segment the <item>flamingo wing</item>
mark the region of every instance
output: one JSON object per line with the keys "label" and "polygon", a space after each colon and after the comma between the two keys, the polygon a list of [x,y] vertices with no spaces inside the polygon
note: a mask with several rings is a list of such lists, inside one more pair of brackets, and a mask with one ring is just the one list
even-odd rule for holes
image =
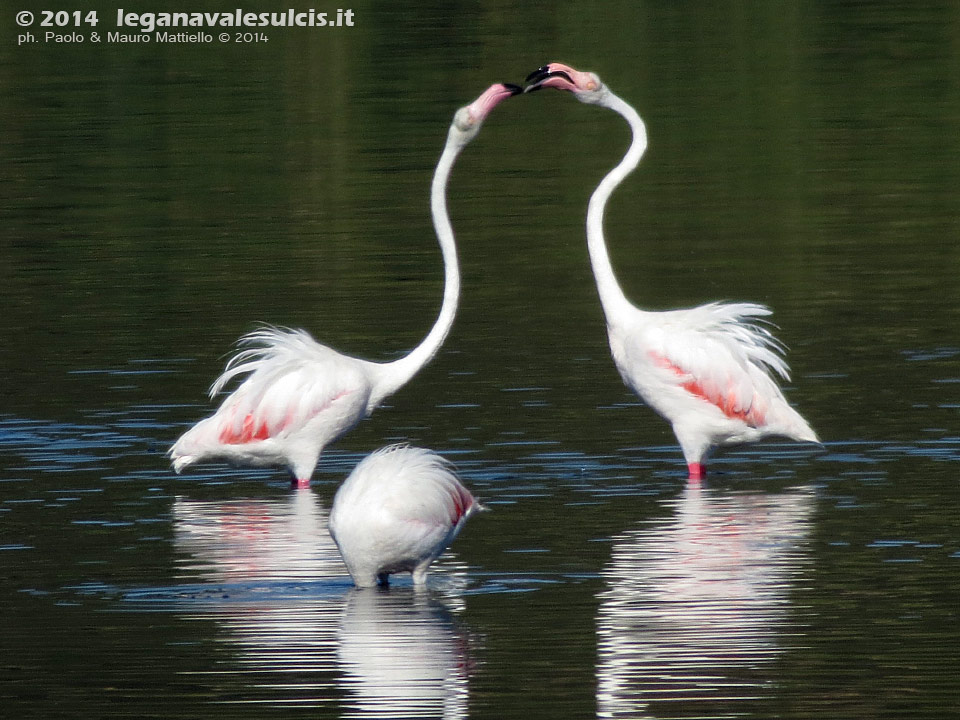
{"label": "flamingo wing", "polygon": [[382,555],[406,558],[436,555],[453,539],[467,517],[479,507],[469,491],[459,482],[448,461],[432,451],[403,445],[393,445],[381,449],[364,459],[338,491],[331,518],[339,523],[340,506],[359,512],[369,526],[377,528],[375,535]]}
{"label": "flamingo wing", "polygon": [[458,480],[449,462],[441,456],[428,450],[401,445],[394,445],[379,451],[377,459],[385,465],[389,463],[392,477],[390,483],[382,488],[384,507],[398,521],[415,525],[427,525],[444,528],[447,532],[458,526],[475,508],[476,502],[470,493]]}
{"label": "flamingo wing", "polygon": [[362,361],[348,357],[314,341],[306,332],[266,328],[244,337],[241,342],[249,347],[236,354],[211,389],[211,394],[217,393],[233,378],[246,374],[244,381],[225,399],[217,413],[216,429],[218,442],[227,445],[237,445],[282,437],[301,429],[315,418],[336,408],[334,425],[351,425],[362,416],[371,387]]}
{"label": "flamingo wing", "polygon": [[727,418],[741,421],[752,427],[761,428],[767,421],[767,411],[771,403],[784,398],[771,374],[787,378],[789,371],[780,354],[782,349],[770,332],[753,319],[768,316],[769,310],[760,305],[712,303],[692,309],[660,313],[657,322],[644,328],[635,341],[627,345],[631,363],[641,367],[659,380],[660,384],[715,407]]}

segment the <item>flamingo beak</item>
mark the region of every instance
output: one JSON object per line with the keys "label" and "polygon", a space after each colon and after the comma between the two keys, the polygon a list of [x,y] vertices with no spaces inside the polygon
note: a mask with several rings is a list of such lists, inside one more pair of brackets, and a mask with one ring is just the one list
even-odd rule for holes
{"label": "flamingo beak", "polygon": [[[533,92],[552,85],[561,85],[564,80],[572,86],[576,84],[568,73],[562,70],[551,71],[551,65],[546,65],[539,68],[528,75],[525,80],[527,85],[524,90],[524,93]],[[551,78],[559,78],[555,83],[546,84]]]}
{"label": "flamingo beak", "polygon": [[478,98],[472,103],[465,107],[468,111],[473,123],[481,123],[493,109],[497,105],[504,100],[518,94],[522,93],[523,89],[517,85],[509,83],[498,83],[492,85]]}

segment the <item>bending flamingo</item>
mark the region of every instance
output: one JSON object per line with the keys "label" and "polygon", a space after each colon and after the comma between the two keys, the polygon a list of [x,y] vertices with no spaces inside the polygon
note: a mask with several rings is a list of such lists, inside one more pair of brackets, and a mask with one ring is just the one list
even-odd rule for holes
{"label": "bending flamingo", "polygon": [[772,311],[764,306],[750,303],[711,303],[694,308],[659,312],[639,310],[628,301],[617,282],[606,248],[602,224],[606,203],[613,190],[636,168],[647,146],[646,127],[635,109],[608,89],[594,73],[584,72],[553,62],[529,75],[527,91],[548,87],[571,91],[578,100],[614,110],[627,121],[634,137],[621,162],[603,178],[589,200],[586,225],[588,251],[606,321],[612,358],[625,384],[671,425],[684,455],[690,479],[698,480],[705,476],[707,456],[714,447],[749,442],[773,435],[811,443],[819,440],[807,422],[786,401],[773,375],[789,380],[789,370],[782,357],[783,347],[760,321]]}
{"label": "bending flamingo", "polygon": [[424,585],[429,566],[455,538],[469,517],[483,508],[459,481],[446,460],[432,451],[401,445],[393,445],[378,450],[361,461],[338,489],[328,519],[328,528],[357,587],[388,585],[389,574],[410,571],[415,585]]}
{"label": "bending flamingo", "polygon": [[182,435],[169,452],[176,473],[201,460],[222,459],[244,465],[286,465],[296,486],[307,487],[323,448],[353,427],[411,379],[436,354],[452,326],[458,304],[460,280],[454,236],[447,212],[445,193],[450,173],[459,152],[476,136],[485,118],[499,102],[521,91],[516,85],[494,84],[476,100],[456,112],[434,174],[431,189],[431,212],[444,263],[445,285],[441,308],[434,326],[420,344],[405,357],[382,364],[348,356],[316,342],[306,331],[267,327],[245,335],[238,343],[245,348],[235,354],[209,391],[212,398],[236,377],[247,376],[224,400],[215,414],[200,421]]}

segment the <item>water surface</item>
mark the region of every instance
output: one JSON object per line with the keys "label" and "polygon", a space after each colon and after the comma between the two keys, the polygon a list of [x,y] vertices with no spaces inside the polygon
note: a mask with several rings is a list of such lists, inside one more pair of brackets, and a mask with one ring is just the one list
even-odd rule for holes
{"label": "water surface", "polygon": [[[446,8],[356,6],[357,26],[321,36],[289,30],[258,46],[23,46],[0,43],[1,161],[0,366],[0,704],[18,717],[746,717],[944,718],[960,706],[958,482],[958,266],[959,13],[951,2],[771,5],[726,3],[706,8],[614,2],[601,11],[564,1],[533,9],[508,2]],[[768,303],[794,372],[785,392],[825,440],[821,449],[771,441],[720,455],[706,485],[690,487],[670,429],[624,388],[613,368],[581,234],[587,196],[629,142],[622,120],[554,92],[513,99],[496,110],[454,170],[449,199],[464,271],[461,309],[444,349],[409,385],[324,455],[310,491],[290,492],[284,472],[209,465],[178,478],[162,455],[180,431],[212,409],[205,395],[235,340],[259,321],[304,328],[340,350],[381,361],[399,356],[425,335],[439,308],[443,273],[427,209],[428,182],[453,112],[493,81],[515,80],[550,59],[595,70],[647,120],[651,146],[640,168],[611,199],[607,220],[611,257],[629,298],[657,310],[723,299]],[[468,487],[493,510],[473,519],[420,594],[403,578],[388,591],[355,592],[324,525],[337,485],[368,452],[396,440],[430,447],[454,461]]]}

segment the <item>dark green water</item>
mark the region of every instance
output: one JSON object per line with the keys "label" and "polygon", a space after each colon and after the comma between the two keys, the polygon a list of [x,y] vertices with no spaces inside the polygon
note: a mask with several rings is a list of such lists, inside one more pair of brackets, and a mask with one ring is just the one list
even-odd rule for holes
{"label": "dark green water", "polygon": [[[953,3],[607,3],[601,8],[561,1],[531,8],[516,2],[403,4],[358,2],[353,28],[269,29],[266,43],[210,44],[18,44],[13,8],[0,14],[0,583],[0,706],[10,717],[360,717],[945,718],[960,708],[960,482],[960,193],[960,7]],[[611,199],[606,230],[620,281],[636,304],[659,310],[726,298],[771,305],[794,375],[786,393],[826,441],[823,450],[772,442],[727,453],[703,489],[690,488],[670,429],[624,389],[612,365],[582,236],[586,198],[629,141],[621,119],[556,92],[516,98],[496,110],[455,168],[449,198],[464,271],[460,314],[442,352],[404,390],[324,454],[311,491],[290,493],[284,473],[210,465],[178,478],[162,454],[182,429],[211,409],[204,395],[236,338],[260,321],[303,327],[338,349],[380,361],[405,353],[427,332],[439,309],[443,274],[426,207],[430,176],[454,111],[495,80],[517,80],[552,59],[595,71],[647,120],[651,146],[639,169]],[[336,485],[370,450],[400,440],[435,449],[456,462],[467,485],[494,510],[474,519],[439,564],[426,597],[402,582],[389,593],[355,593],[324,528]],[[102,33],[113,28],[116,7],[97,3]]]}

